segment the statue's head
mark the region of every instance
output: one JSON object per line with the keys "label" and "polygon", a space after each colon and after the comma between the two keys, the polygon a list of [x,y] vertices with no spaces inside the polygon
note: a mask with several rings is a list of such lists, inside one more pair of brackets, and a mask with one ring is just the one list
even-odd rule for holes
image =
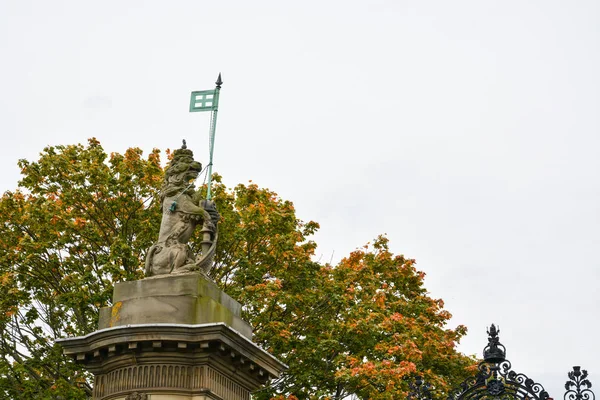
{"label": "statue's head", "polygon": [[165,172],[165,175],[162,192],[163,197],[174,195],[187,189],[193,191],[193,182],[202,170],[202,165],[198,162],[193,160],[193,152],[186,148],[184,140],[184,144],[181,148],[174,151],[172,160]]}

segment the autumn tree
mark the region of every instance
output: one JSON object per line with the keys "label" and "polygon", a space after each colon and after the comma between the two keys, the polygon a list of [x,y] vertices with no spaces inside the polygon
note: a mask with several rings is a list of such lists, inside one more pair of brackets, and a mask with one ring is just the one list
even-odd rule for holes
{"label": "autumn tree", "polygon": [[[316,244],[309,239],[319,224],[298,220],[292,203],[252,183],[228,189],[217,175],[213,193],[222,217],[218,249],[211,278],[244,306],[245,318],[255,327],[255,341],[290,366],[281,378],[255,394],[255,398],[321,398],[342,399],[353,394],[360,398],[389,399],[406,396],[407,382],[419,372],[436,385],[440,397],[450,386],[463,379],[474,361],[455,350],[466,329],[461,326],[453,330],[446,327],[450,314],[444,310],[442,301],[431,299],[422,285],[424,274],[415,269],[414,260],[391,254],[385,236],[356,251],[334,266],[313,261]],[[113,283],[141,278],[145,250],[155,241],[161,217],[157,197],[163,172],[158,149],[144,157],[140,148],[129,149],[123,154],[107,155],[97,140],[91,139],[87,145],[46,147],[37,162],[19,161],[23,176],[16,191],[6,192],[0,200],[0,211],[5,221],[0,227],[0,393],[0,397],[42,399],[85,399],[90,378],[80,367],[64,357],[54,340],[69,335],[83,335],[95,331],[99,307],[110,305]]]}
{"label": "autumn tree", "polygon": [[113,154],[109,157],[96,140],[90,140],[88,145],[46,147],[37,162],[19,161],[23,176],[16,191],[5,193],[0,201],[0,213],[5,219],[0,228],[0,308],[0,350],[4,356],[0,364],[0,392],[11,398],[55,398],[60,395],[70,398],[86,398],[83,388],[87,385],[86,376],[81,369],[64,359],[53,340],[69,335],[84,335],[96,329],[98,309],[109,304],[114,282],[141,278],[140,261],[141,253],[151,244],[159,223],[157,219],[158,207],[154,198],[162,178],[162,170],[157,150],[144,159],[140,149],[129,149],[124,155]]}

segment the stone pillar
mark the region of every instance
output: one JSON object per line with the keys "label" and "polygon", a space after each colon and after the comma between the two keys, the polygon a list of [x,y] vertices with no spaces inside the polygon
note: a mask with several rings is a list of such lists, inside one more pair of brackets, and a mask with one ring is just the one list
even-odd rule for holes
{"label": "stone pillar", "polygon": [[98,330],[86,336],[58,340],[65,353],[84,365],[94,376],[93,399],[98,400],[249,400],[251,392],[258,389],[271,378],[276,378],[287,367],[275,358],[252,343],[252,328],[240,318],[241,305],[224,293],[213,283],[196,273],[192,274],[171,275],[115,284],[113,306],[101,310]]}

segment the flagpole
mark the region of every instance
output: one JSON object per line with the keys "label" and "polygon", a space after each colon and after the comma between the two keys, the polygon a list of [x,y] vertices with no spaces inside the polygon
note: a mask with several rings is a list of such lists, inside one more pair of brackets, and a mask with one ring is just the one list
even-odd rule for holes
{"label": "flagpole", "polygon": [[222,83],[221,74],[220,72],[218,78],[215,83],[216,85],[213,104],[215,105],[212,111],[211,118],[211,123],[209,137],[210,154],[208,168],[207,199],[210,201],[212,197],[211,187],[212,175],[213,157],[215,137],[218,108],[219,95]]}

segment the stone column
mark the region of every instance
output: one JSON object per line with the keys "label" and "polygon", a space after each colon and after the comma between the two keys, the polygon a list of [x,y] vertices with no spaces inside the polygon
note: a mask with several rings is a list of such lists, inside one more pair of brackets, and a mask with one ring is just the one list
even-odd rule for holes
{"label": "stone column", "polygon": [[99,330],[85,336],[58,340],[65,353],[84,365],[94,376],[93,398],[99,400],[249,400],[251,392],[258,389],[270,379],[277,377],[287,367],[252,342],[252,328],[240,318],[241,305],[224,293],[213,283],[196,273],[192,274],[172,275],[116,284],[114,289],[113,306],[101,309]]}

